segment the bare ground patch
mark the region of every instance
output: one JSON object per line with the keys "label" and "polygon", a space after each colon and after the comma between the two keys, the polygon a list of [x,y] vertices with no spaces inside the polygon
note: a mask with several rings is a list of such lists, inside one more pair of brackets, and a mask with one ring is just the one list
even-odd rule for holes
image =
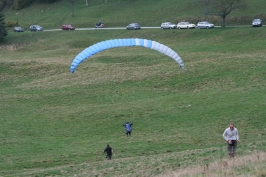
{"label": "bare ground patch", "polygon": [[[266,171],[265,167],[266,161],[266,153],[264,150],[263,152],[259,152],[244,156],[237,157],[233,159],[221,159],[216,161],[212,163],[200,165],[193,166],[186,168],[182,168],[177,171],[172,172],[168,172],[162,175],[159,176],[163,177],[180,177],[191,176],[189,177],[196,176],[213,177],[234,176],[252,176],[250,177],[264,176],[266,175]],[[248,174],[247,175],[248,171],[253,171],[252,174]]]}

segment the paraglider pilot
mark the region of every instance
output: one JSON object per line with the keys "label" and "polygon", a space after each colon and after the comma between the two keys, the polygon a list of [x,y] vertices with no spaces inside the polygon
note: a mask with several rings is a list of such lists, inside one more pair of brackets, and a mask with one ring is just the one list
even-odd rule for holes
{"label": "paraglider pilot", "polygon": [[124,124],[121,124],[125,127],[126,133],[127,136],[131,136],[132,128],[133,122],[131,123],[128,122]]}

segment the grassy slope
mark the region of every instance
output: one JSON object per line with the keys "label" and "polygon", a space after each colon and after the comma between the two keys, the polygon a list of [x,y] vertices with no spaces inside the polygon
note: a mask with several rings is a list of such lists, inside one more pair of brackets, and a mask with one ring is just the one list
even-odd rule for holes
{"label": "grassy slope", "polygon": [[[77,27],[93,27],[96,22],[101,21],[105,22],[107,27],[119,26],[123,27],[132,22],[138,22],[143,26],[158,26],[165,21],[170,21],[177,23],[184,20],[196,23],[201,20],[207,19],[218,25],[222,24],[219,18],[208,17],[204,16],[202,8],[195,2],[197,0],[185,0],[187,1],[179,0],[144,0],[146,1],[137,0],[133,1],[129,0],[113,0],[105,4],[104,1],[98,1],[94,0],[90,1],[88,8],[85,4],[85,1],[78,1],[76,2],[74,11],[75,17],[72,17],[72,11],[70,1],[63,0],[56,3],[48,5],[46,4],[35,4],[28,8],[18,11],[6,11],[6,20],[14,22],[18,20],[20,26],[24,27],[26,29],[33,24],[39,24],[46,29],[60,28],[63,23],[69,23]],[[258,17],[264,19],[266,15],[264,8],[266,4],[264,0],[258,0],[249,2],[248,10],[240,10],[232,12],[228,17],[228,24],[241,24],[250,25],[253,18]]]}
{"label": "grassy slope", "polygon": [[[128,175],[154,175],[169,170],[176,170],[189,165],[204,164],[227,157],[221,135],[229,121],[234,121],[239,128],[243,142],[239,149],[239,155],[265,149],[265,51],[265,28],[228,28],[226,29],[200,30],[151,30],[129,31],[124,30],[114,31],[64,31],[33,33],[12,33],[8,36],[6,45],[2,45],[0,70],[1,124],[1,160],[0,167],[2,176],[38,176],[50,175],[77,176],[100,175],[109,176]],[[155,51],[143,48],[134,48],[114,49],[102,52],[80,65],[73,76],[69,71],[69,65],[76,54],[89,45],[106,39],[136,37],[151,39],[167,45],[178,52],[187,67],[184,71],[180,71],[178,66],[170,59]],[[115,148],[116,155],[112,164],[105,161],[102,151],[108,142]],[[133,137],[126,139],[121,122],[128,119],[135,121]]]}

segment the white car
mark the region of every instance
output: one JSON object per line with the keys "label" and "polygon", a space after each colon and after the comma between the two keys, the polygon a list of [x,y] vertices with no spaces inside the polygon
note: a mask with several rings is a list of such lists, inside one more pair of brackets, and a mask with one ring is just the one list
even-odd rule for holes
{"label": "white car", "polygon": [[252,26],[255,27],[261,27],[262,25],[262,20],[260,19],[254,19],[252,22]]}
{"label": "white car", "polygon": [[177,28],[176,24],[174,24],[170,22],[165,22],[161,24],[161,28],[164,29],[173,29]]}
{"label": "white car", "polygon": [[197,25],[187,22],[180,22],[177,24],[177,28],[179,29],[183,29],[181,28],[186,29],[195,28],[196,26]]}

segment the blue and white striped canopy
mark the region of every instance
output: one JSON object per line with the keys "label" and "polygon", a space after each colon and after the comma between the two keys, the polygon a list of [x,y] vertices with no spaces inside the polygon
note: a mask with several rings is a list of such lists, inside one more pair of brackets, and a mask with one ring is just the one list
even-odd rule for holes
{"label": "blue and white striped canopy", "polygon": [[113,48],[122,47],[136,46],[140,46],[152,49],[160,52],[161,53],[166,55],[173,59],[179,64],[182,69],[184,68],[184,65],[182,60],[177,53],[170,48],[166,46],[155,41],[145,39],[135,38],[128,38],[126,39],[115,39],[103,41],[95,44],[87,48],[77,55],[74,60],[73,60],[71,65],[70,70],[73,74],[78,65],[85,60],[94,55],[97,53],[101,52],[101,51]]}

